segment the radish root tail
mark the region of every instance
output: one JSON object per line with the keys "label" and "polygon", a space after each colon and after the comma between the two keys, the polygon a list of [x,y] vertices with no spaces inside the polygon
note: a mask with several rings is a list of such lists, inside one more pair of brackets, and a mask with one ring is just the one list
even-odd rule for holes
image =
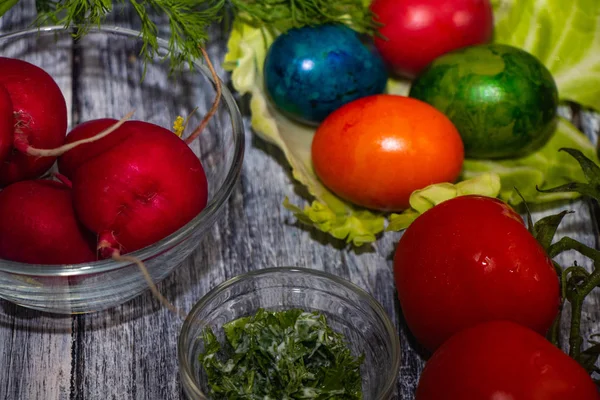
{"label": "radish root tail", "polygon": [[113,260],[121,262],[122,261],[134,263],[137,265],[146,281],[153,295],[159,300],[161,304],[168,308],[169,310],[185,319],[186,317],[186,313],[179,309],[167,300],[160,292],[154,283],[147,269],[142,261],[135,257],[129,256],[120,255],[119,251],[114,251],[112,257]]}
{"label": "radish root tail", "polygon": [[222,93],[222,87],[221,82],[208,55],[208,54],[204,48],[200,48],[207,65],[210,71],[216,87],[216,96],[214,100],[211,108],[207,114],[204,117],[199,125],[191,134],[185,141],[186,144],[189,144],[197,138],[208,124],[210,120],[216,112],[218,108],[220,101]]}
{"label": "radish root tail", "polygon": [[91,137],[73,142],[54,149],[40,149],[30,146],[22,137],[18,138],[16,136],[14,143],[15,146],[18,150],[31,156],[42,157],[57,157],[80,145],[97,141],[105,137],[116,130],[134,115],[135,110],[132,110],[121,119],[110,127]]}
{"label": "radish root tail", "polygon": [[51,174],[62,183],[69,187],[71,190],[72,188],[72,183],[70,179],[64,175],[56,172],[55,173]]}
{"label": "radish root tail", "polygon": [[[121,255],[119,250],[115,249],[110,241],[100,241],[98,248],[101,251],[105,251],[105,254],[111,253],[110,257],[117,262],[128,262],[136,264],[142,274],[152,293],[159,301],[166,308],[185,319],[187,314],[167,300],[160,292],[153,281],[151,276],[144,263],[139,259],[133,256]],[[209,57],[205,49],[200,48],[207,65],[210,71],[216,87],[216,96],[210,109],[204,117],[199,125],[184,142],[188,145],[197,138],[202,132],[218,109],[222,92],[222,87],[221,82]],[[133,115],[133,111],[115,124],[99,134],[91,138],[74,142],[56,149],[50,150],[36,149],[29,146],[23,151],[30,155],[39,156],[58,156],[75,147],[81,144],[88,143],[98,140],[116,130],[127,120]],[[189,121],[189,116],[185,123],[185,127]],[[196,110],[195,108],[192,115]]]}

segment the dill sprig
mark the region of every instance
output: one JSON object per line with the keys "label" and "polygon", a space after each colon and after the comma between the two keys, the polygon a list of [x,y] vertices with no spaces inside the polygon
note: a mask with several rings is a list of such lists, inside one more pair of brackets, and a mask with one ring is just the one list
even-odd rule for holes
{"label": "dill sprig", "polygon": [[[178,66],[184,61],[190,62],[202,56],[200,48],[204,46],[208,38],[208,26],[215,22],[219,22],[226,0],[127,0],[135,11],[139,19],[141,35],[143,42],[141,53],[147,62],[160,54],[158,41],[159,31],[155,18],[159,16],[167,17],[169,26],[168,51],[165,57],[170,57],[172,67]],[[75,28],[74,37],[78,38],[88,33],[90,27],[99,26],[104,22],[108,14],[113,11],[113,0],[36,0],[36,6],[38,15],[34,24],[41,26],[50,23]],[[117,0],[123,5],[125,0]]]}
{"label": "dill sprig", "polygon": [[305,26],[314,26],[327,23],[342,23],[361,33],[374,34],[378,25],[374,20],[372,13],[362,0],[231,0],[233,8],[239,13],[239,17],[247,23],[274,29],[279,32],[284,32],[291,28],[297,28]]}
{"label": "dill sprig", "polygon": [[[140,54],[148,61],[159,54],[157,17],[167,18],[169,27],[168,47],[166,57],[170,58],[172,67],[178,66],[183,62],[191,62],[203,56],[199,48],[205,47],[208,38],[208,29],[211,24],[220,22],[226,12],[230,9],[247,23],[280,33],[292,28],[329,23],[342,23],[361,33],[373,35],[378,25],[364,0],[124,0],[36,0],[37,17],[34,24],[41,26],[51,23],[74,29],[74,37],[80,37],[86,34],[92,26],[100,26],[115,7],[115,1],[122,5],[129,2],[139,18],[141,35],[144,43]],[[0,16],[11,7],[4,7],[0,12]]]}

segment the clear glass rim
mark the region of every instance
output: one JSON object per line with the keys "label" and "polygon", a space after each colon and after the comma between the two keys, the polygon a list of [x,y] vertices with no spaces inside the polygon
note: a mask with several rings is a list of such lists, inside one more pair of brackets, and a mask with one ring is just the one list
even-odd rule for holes
{"label": "clear glass rim", "polygon": [[211,301],[225,290],[241,282],[257,277],[282,273],[306,275],[324,278],[351,291],[359,296],[359,298],[367,302],[381,321],[384,327],[391,345],[393,365],[391,367],[393,372],[386,381],[380,396],[376,400],[387,400],[393,392],[399,375],[401,359],[401,351],[399,335],[387,313],[379,302],[370,294],[350,281],[326,272],[304,267],[271,267],[243,273],[221,283],[205,294],[191,309],[183,323],[177,342],[177,350],[180,374],[183,388],[194,399],[209,400],[196,383],[187,356],[187,339],[198,313]]}
{"label": "clear glass rim", "polygon": [[[232,125],[234,144],[234,151],[232,164],[223,183],[214,196],[208,203],[204,210],[187,224],[172,234],[148,247],[127,254],[142,260],[150,258],[175,245],[186,237],[193,231],[203,224],[209,224],[228,199],[241,173],[245,148],[244,128],[241,113],[233,95],[225,83],[223,83],[221,100],[226,105]],[[7,260],[0,260],[0,271],[22,275],[49,276],[72,276],[109,271],[121,268],[132,264],[128,262],[117,262],[109,259],[88,263],[68,265],[45,265],[21,263]],[[29,28],[6,33],[0,35],[0,43],[42,33],[60,33],[69,34],[73,28],[67,29],[63,26],[47,26],[39,28]],[[141,33],[131,29],[108,25],[89,27],[89,33],[112,33],[139,40]],[[192,62],[200,73],[214,85],[215,82],[209,69],[198,60]],[[163,49],[168,49],[168,41],[158,37],[158,46]]]}

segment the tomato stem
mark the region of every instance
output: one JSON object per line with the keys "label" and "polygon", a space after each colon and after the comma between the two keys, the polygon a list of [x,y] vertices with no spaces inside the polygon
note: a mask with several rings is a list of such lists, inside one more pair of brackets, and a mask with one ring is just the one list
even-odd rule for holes
{"label": "tomato stem", "polygon": [[[569,355],[582,365],[590,374],[600,373],[600,369],[595,365],[600,355],[600,343],[590,340],[591,346],[582,351],[583,339],[581,332],[581,316],[585,298],[594,288],[600,286],[600,251],[586,245],[568,237],[564,237],[552,244],[548,241],[542,244],[547,251],[548,255],[552,258],[565,251],[574,250],[593,261],[593,269],[591,273],[586,269],[576,264],[559,272],[561,279],[561,301],[569,301],[571,311],[571,320],[569,344]],[[576,192],[600,202],[600,167],[592,160],[588,158],[578,149],[562,148],[558,151],[564,151],[573,157],[579,164],[587,182],[573,182],[549,189],[542,190],[536,187],[538,191],[547,193]],[[562,218],[559,213],[558,215],[544,218],[547,222],[541,225],[540,229],[547,228],[553,218],[559,223]],[[553,326],[549,336],[557,341],[558,333],[558,328]],[[554,323],[560,326],[560,315]],[[551,235],[555,235],[555,228]],[[549,234],[545,239],[551,238]],[[563,307],[561,302],[561,314]]]}
{"label": "tomato stem", "polygon": [[564,237],[555,243],[548,246],[547,251],[548,255],[553,258],[565,251],[573,250],[590,259],[594,262],[594,268],[591,273],[583,267],[576,264],[562,270],[559,274],[561,278],[561,303],[559,307],[559,313],[552,326],[550,332],[550,341],[559,347],[561,346],[558,339],[561,322],[561,315],[566,299],[570,303],[571,317],[569,341],[569,355],[583,365],[587,362],[582,354],[583,338],[581,334],[581,316],[583,308],[583,304],[586,297],[594,288],[600,285],[600,251],[590,247],[571,238]]}
{"label": "tomato stem", "polygon": [[[588,256],[594,260],[594,268],[591,274],[582,267],[575,265],[564,270],[562,283],[563,298],[568,297],[571,305],[571,322],[569,344],[569,355],[576,360],[582,363],[581,356],[581,351],[583,343],[583,339],[581,335],[581,318],[583,303],[587,295],[596,287],[600,284],[600,252],[594,250],[594,254]],[[571,296],[566,292],[571,289]]]}
{"label": "tomato stem", "polygon": [[564,307],[564,301],[562,298],[559,307],[559,311],[550,329],[550,334],[549,338],[550,342],[554,344],[556,347],[561,348],[560,337],[559,333],[560,333],[562,311]]}
{"label": "tomato stem", "polygon": [[582,307],[582,299],[578,298],[576,300],[571,302],[571,322],[569,344],[569,355],[576,360],[579,360],[581,349],[583,342],[580,332],[581,319]]}
{"label": "tomato stem", "polygon": [[600,259],[600,252],[597,250],[575,240],[569,237],[564,237],[555,243],[549,246],[548,251],[548,255],[552,258],[565,251],[570,250],[574,250],[587,257],[595,261]]}

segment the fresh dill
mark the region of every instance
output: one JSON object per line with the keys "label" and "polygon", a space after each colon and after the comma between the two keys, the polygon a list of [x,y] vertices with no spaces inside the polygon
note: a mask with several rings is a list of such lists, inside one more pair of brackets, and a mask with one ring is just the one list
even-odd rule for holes
{"label": "fresh dill", "polygon": [[[109,14],[115,10],[116,6],[130,3],[140,22],[141,37],[143,41],[141,53],[145,60],[151,60],[159,54],[159,30],[157,19],[167,17],[169,29],[167,56],[170,60],[172,67],[178,66],[183,62],[190,62],[202,57],[200,47],[205,47],[209,37],[209,26],[220,22],[227,12],[231,11],[240,17],[244,22],[280,33],[289,29],[328,23],[341,23],[349,26],[358,32],[370,35],[374,34],[378,25],[364,0],[172,0],[36,0],[37,17],[34,23],[38,26],[53,24],[74,29],[74,37],[80,37],[88,33],[90,27],[102,25]],[[0,8],[0,16],[17,3],[15,0],[9,0],[10,6]]]}

